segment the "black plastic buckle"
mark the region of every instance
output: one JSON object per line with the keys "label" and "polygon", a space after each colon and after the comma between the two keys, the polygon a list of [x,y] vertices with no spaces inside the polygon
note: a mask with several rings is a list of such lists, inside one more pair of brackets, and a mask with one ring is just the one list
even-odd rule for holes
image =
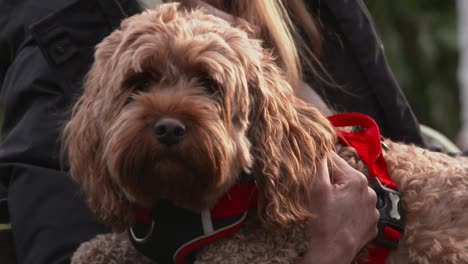
{"label": "black plastic buckle", "polygon": [[375,240],[376,243],[389,248],[394,249],[398,247],[398,241],[392,241],[384,238],[384,228],[387,226],[392,228],[402,233],[404,232],[405,216],[403,210],[401,206],[401,194],[398,190],[394,190],[383,186],[379,179],[376,177],[371,177],[368,182],[370,187],[376,192],[377,196],[377,204],[376,206],[379,211],[380,215],[378,226],[378,234]]}

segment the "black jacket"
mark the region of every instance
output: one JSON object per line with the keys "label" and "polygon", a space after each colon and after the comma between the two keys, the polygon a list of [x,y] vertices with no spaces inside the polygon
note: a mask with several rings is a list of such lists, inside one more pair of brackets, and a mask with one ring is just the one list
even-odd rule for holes
{"label": "black jacket", "polygon": [[323,49],[321,60],[339,88],[333,87],[322,88],[318,85],[314,86],[319,94],[338,112],[351,111],[366,113],[377,121],[383,135],[394,140],[423,145],[417,121],[391,70],[385,58],[383,45],[376,31],[374,23],[367,9],[362,0],[311,0],[309,5],[311,10],[315,13],[319,23],[322,27]]}
{"label": "black jacket", "polygon": [[[78,189],[67,173],[60,169],[59,143],[59,132],[70,106],[80,91],[82,80],[92,61],[93,47],[116,27],[123,18],[139,11],[136,0],[0,0],[0,97],[4,112],[3,139],[0,148],[0,181],[8,188],[10,214],[17,253],[20,263],[48,264],[69,262],[69,257],[79,244],[106,229],[97,224],[85,205]],[[340,111],[359,111],[370,115],[375,118],[382,128],[384,135],[394,139],[422,144],[417,123],[386,63],[371,22],[361,7],[359,0],[329,0],[325,1],[311,1],[311,10],[319,15],[324,28],[324,48],[323,62],[332,76],[343,89],[318,89],[320,93]],[[345,90],[355,94],[351,97]]]}

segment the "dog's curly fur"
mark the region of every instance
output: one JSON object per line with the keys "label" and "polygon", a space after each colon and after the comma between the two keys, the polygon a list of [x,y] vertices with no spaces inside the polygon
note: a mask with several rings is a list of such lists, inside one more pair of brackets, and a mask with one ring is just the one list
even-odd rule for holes
{"label": "dog's curly fur", "polygon": [[[212,206],[238,179],[238,175],[245,171],[255,179],[259,190],[258,218],[253,217],[242,229],[229,237],[208,246],[199,255],[196,263],[294,263],[306,249],[305,225],[310,213],[310,189],[320,160],[328,159],[335,150],[354,167],[366,173],[366,169],[353,150],[346,148],[335,148],[335,130],[317,109],[296,98],[292,89],[275,63],[275,58],[258,41],[249,37],[247,24],[236,29],[223,20],[200,11],[180,11],[178,4],[167,4],[154,11],[149,11],[129,18],[97,47],[94,63],[86,79],[84,93],[79,99],[64,130],[63,139],[73,178],[82,186],[91,208],[101,220],[120,231],[132,223],[135,206],[151,207],[158,199],[169,199],[179,206],[198,211]],[[385,155],[391,175],[404,195],[403,203],[407,219],[406,230],[400,246],[391,256],[388,263],[468,263],[468,166],[465,160],[427,151],[417,147],[388,142],[390,149]],[[101,236],[83,245],[74,256],[73,263],[109,263],[117,253],[122,263],[136,263],[137,259],[146,264],[148,260],[138,255],[122,235]],[[163,118],[177,119],[186,129],[185,139],[169,148],[157,141],[153,126]]]}

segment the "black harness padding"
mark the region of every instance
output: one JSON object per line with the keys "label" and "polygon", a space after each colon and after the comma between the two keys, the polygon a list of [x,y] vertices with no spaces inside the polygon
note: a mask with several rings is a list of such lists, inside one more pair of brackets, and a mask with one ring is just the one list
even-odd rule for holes
{"label": "black harness padding", "polygon": [[[132,243],[136,249],[149,258],[159,263],[193,263],[197,252],[205,245],[210,242],[225,236],[231,233],[221,234],[223,231],[241,224],[245,218],[247,213],[233,215],[217,219],[212,219],[213,233],[206,234],[203,227],[202,215],[182,208],[177,208],[167,201],[160,201],[151,213],[152,223],[143,223],[139,221],[129,228],[129,236]],[[189,254],[183,256],[185,250],[189,250]],[[144,241],[137,241],[138,238],[146,238]]]}

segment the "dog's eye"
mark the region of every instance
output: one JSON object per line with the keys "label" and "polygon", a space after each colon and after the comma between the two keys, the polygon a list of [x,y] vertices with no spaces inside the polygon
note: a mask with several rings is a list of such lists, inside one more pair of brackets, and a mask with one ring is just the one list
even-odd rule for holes
{"label": "dog's eye", "polygon": [[151,88],[154,83],[154,80],[150,74],[142,73],[144,74],[139,74],[134,76],[130,78],[126,81],[126,86],[130,88],[134,92],[146,92]]}
{"label": "dog's eye", "polygon": [[151,87],[153,83],[154,82],[150,79],[145,79],[140,81],[136,84],[135,89],[136,91],[140,91],[144,92],[148,91]]}
{"label": "dog's eye", "polygon": [[204,78],[200,78],[199,83],[200,81],[200,85],[204,88],[206,92],[210,94],[214,94],[217,92],[219,92],[220,88],[219,83],[213,79],[209,77],[202,77]]}

